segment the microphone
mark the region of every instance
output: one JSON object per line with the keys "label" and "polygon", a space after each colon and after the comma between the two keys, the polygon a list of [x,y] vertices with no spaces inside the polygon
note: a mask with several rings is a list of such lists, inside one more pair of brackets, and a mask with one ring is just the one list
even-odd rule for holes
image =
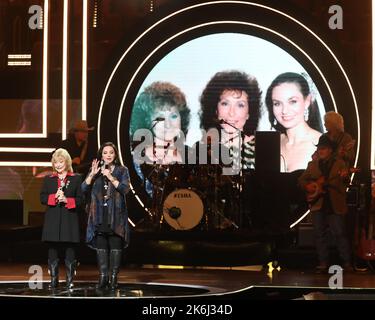
{"label": "microphone", "polygon": [[62,180],[60,184],[60,188],[64,193],[65,191],[65,189],[66,185],[64,180]]}
{"label": "microphone", "polygon": [[233,128],[238,131],[240,131],[242,130],[238,128],[234,125],[230,123],[223,119],[221,119],[216,121],[220,124],[225,124]]}
{"label": "microphone", "polygon": [[[104,167],[104,169],[109,169],[109,164],[105,164]],[[104,176],[105,181],[107,184],[109,180],[108,177]]]}
{"label": "microphone", "polygon": [[158,117],[153,120],[154,121],[158,122],[165,121],[165,118],[163,117]]}
{"label": "microphone", "polygon": [[104,181],[107,182],[108,182],[108,178],[101,173],[101,171],[102,170],[105,169],[109,169],[109,164],[106,164],[104,160],[102,160],[104,159],[100,160],[100,167],[102,169],[100,170],[99,171],[97,175],[100,176],[101,174],[104,178]]}
{"label": "microphone", "polygon": [[153,124],[150,129],[151,130],[155,129],[154,128],[158,123],[159,122],[165,121],[165,118],[163,117],[159,117],[155,118],[152,122],[153,122]]}
{"label": "microphone", "polygon": [[215,122],[219,124],[227,123],[226,122],[226,121],[222,119],[214,119],[214,123]]}
{"label": "microphone", "polygon": [[105,163],[104,159],[103,161],[102,159],[100,162],[100,166],[103,170],[103,167],[105,169],[109,169],[109,164]]}

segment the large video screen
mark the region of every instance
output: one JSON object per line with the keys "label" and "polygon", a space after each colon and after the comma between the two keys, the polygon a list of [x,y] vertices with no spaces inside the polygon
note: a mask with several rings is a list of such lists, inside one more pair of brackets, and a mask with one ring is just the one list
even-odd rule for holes
{"label": "large video screen", "polygon": [[[140,129],[150,130],[154,140],[165,147],[169,147],[182,131],[187,146],[191,148],[199,142],[206,141],[206,134],[211,128],[219,129],[218,143],[228,149],[245,148],[245,153],[241,153],[246,168],[255,169],[254,152],[255,144],[254,137],[256,131],[280,131],[280,171],[285,172],[293,172],[307,167],[323,129],[323,119],[325,108],[322,98],[312,78],[304,67],[288,52],[271,42],[251,35],[236,33],[218,33],[200,37],[186,42],[164,56],[148,74],[140,88],[133,106],[130,123],[130,138]],[[167,154],[157,145],[152,152],[146,148],[147,159],[157,160],[159,152],[163,157],[164,162],[184,160],[179,154],[176,158]]]}
{"label": "large video screen", "polygon": [[[225,32],[202,36],[186,42],[166,54],[149,72],[140,86],[132,107],[129,130],[134,168],[149,199],[144,204],[157,214],[161,210],[167,223],[177,230],[191,229],[202,221],[204,210],[212,211],[206,223],[211,228],[241,227],[256,224],[255,213],[274,209],[270,208],[254,208],[256,201],[249,196],[262,193],[262,189],[251,176],[251,172],[257,171],[256,154],[261,149],[276,160],[273,172],[297,173],[306,168],[314,153],[320,136],[324,131],[324,116],[326,109],[321,95],[311,75],[295,57],[279,46],[262,38],[247,34]],[[276,149],[269,145],[258,145],[254,136],[263,131],[275,133],[279,144]],[[300,202],[294,174],[293,181],[284,181],[286,185],[293,185],[293,191],[288,191],[284,198],[293,198],[290,202]],[[243,221],[251,215],[255,221]],[[282,200],[277,206],[282,210]],[[268,181],[270,185],[281,183]],[[276,190],[267,190],[266,193],[272,193]],[[286,223],[273,221],[279,225]],[[249,202],[243,199],[245,194]]]}

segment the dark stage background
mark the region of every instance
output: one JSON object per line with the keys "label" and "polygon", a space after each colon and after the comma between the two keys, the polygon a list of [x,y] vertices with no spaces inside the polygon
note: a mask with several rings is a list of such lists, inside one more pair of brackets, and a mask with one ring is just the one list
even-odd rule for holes
{"label": "dark stage background", "polygon": [[[49,0],[48,44],[45,35],[46,27],[31,29],[29,8],[34,4],[44,8],[46,1],[3,1],[0,6],[0,199],[19,199],[23,205],[16,210],[0,210],[0,221],[10,223],[9,215],[18,215],[12,220],[18,223],[21,215],[24,225],[40,225],[43,218],[43,208],[38,201],[42,178],[49,170],[51,152],[67,134],[76,119],[85,119],[96,128],[89,138],[97,146],[106,141],[114,141],[120,148],[122,162],[129,167],[134,189],[128,197],[130,219],[138,226],[149,216],[142,206],[147,200],[139,179],[134,170],[130,146],[129,126],[134,102],[141,90],[153,80],[176,82],[185,92],[192,109],[192,119],[188,142],[192,144],[199,139],[198,97],[204,85],[216,71],[240,68],[258,78],[263,93],[262,104],[268,84],[278,73],[291,71],[307,73],[316,87],[316,95],[323,115],[325,111],[336,110],[344,116],[346,129],[357,142],[360,173],[356,174],[356,180],[369,186],[370,169],[371,127],[371,1],[365,0],[358,2],[350,0],[223,1],[129,0],[88,0],[87,15],[87,42],[83,41],[84,1],[70,1],[67,16],[67,60],[66,102],[64,102],[64,15],[64,1]],[[303,213],[303,208],[296,209],[296,187],[297,173],[278,173],[249,172],[245,180],[242,207],[246,208],[241,219],[244,227],[249,227],[248,220],[252,220],[253,227],[265,234],[278,228],[284,230]],[[328,22],[333,15],[328,9],[335,4],[342,8],[343,29],[331,29]],[[258,130],[269,131],[267,116],[264,112]],[[43,48],[48,51],[48,63],[43,68]],[[87,43],[87,70],[84,74],[84,49]],[[183,52],[181,59],[177,52],[187,44],[192,45]],[[259,153],[266,152],[269,145],[259,145]],[[200,54],[208,60],[199,61]],[[20,60],[25,65],[13,65]]]}

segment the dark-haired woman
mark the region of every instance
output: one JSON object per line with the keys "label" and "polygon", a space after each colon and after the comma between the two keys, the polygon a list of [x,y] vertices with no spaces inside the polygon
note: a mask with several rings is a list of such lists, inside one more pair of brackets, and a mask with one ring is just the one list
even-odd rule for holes
{"label": "dark-haired woman", "polygon": [[253,77],[243,72],[235,70],[218,72],[211,78],[204,89],[200,98],[201,110],[201,126],[206,132],[213,128],[219,129],[220,135],[220,145],[230,149],[233,156],[239,155],[239,150],[243,151],[242,157],[242,162],[245,168],[252,168],[254,165],[254,133],[258,124],[260,113],[260,104],[261,92],[257,80]]}
{"label": "dark-haired woman", "polygon": [[316,150],[316,146],[322,133],[321,124],[321,119],[319,119],[319,111],[316,104],[312,97],[309,84],[304,75],[289,72],[278,75],[272,82],[267,91],[266,98],[266,105],[268,110],[271,126],[281,133],[280,148],[281,146],[281,172],[292,172],[298,170],[305,169],[312,156]]}
{"label": "dark-haired woman", "polygon": [[82,184],[82,191],[89,197],[88,204],[88,223],[86,237],[88,245],[97,250],[97,259],[99,271],[99,276],[98,289],[105,289],[109,285],[112,290],[116,289],[117,285],[117,279],[122,259],[122,249],[128,246],[129,238],[128,215],[125,196],[129,189],[129,174],[127,168],[119,164],[117,147],[112,143],[108,142],[102,145],[98,152],[98,159],[93,160],[90,172]]}

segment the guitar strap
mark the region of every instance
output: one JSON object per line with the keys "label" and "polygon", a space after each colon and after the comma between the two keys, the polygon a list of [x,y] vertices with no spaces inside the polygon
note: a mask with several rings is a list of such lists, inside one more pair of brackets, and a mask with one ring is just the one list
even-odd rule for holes
{"label": "guitar strap", "polygon": [[319,168],[326,181],[329,179],[329,176],[332,168],[336,158],[332,157],[327,161],[325,162],[321,160],[319,162]]}
{"label": "guitar strap", "polygon": [[341,133],[337,140],[336,141],[336,148],[338,148],[342,141],[344,137],[345,133],[343,132],[341,132]]}

